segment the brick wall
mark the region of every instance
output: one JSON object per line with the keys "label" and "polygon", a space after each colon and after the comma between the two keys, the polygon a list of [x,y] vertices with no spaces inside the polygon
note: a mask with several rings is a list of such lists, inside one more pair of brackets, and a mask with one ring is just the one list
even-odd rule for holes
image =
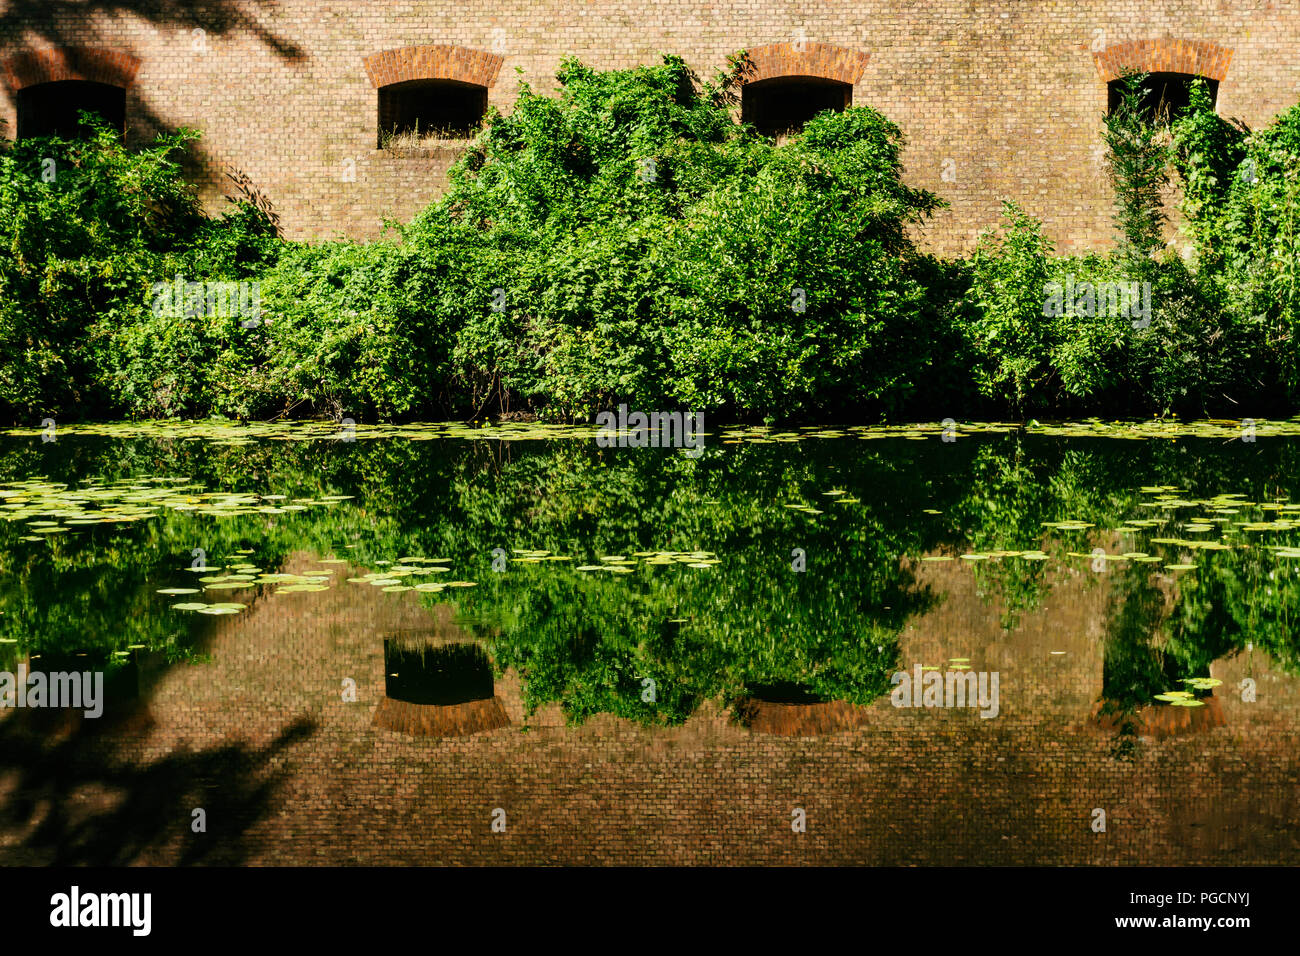
{"label": "brick wall", "polygon": [[489,87],[489,104],[509,110],[520,78],[548,90],[561,57],[570,53],[601,69],[652,62],[660,51],[681,53],[698,72],[708,76],[739,48],[755,49],[765,76],[796,68],[854,83],[853,103],[876,105],[903,127],[911,142],[905,156],[909,181],[937,191],[953,203],[923,232],[922,241],[939,251],[958,252],[998,220],[1003,199],[1016,199],[1046,222],[1048,234],[1064,248],[1083,250],[1110,243],[1109,196],[1096,146],[1107,78],[1123,66],[1196,71],[1220,79],[1219,110],[1256,125],[1296,102],[1300,73],[1300,7],[1272,0],[1163,0],[1099,0],[1085,7],[1056,0],[795,0],[630,2],[626,0],[503,0],[476,7],[443,0],[385,0],[347,5],[295,0],[187,4],[166,15],[145,0],[113,6],[120,12],[0,2],[0,54],[7,66],[0,115],[14,130],[14,86],[32,75],[22,64],[68,58],[62,51],[76,46],[136,66],[129,88],[128,120],[136,134],[185,124],[205,131],[201,158],[193,172],[208,202],[220,207],[226,163],[244,170],[271,197],[292,237],[374,236],[386,216],[405,221],[439,193],[456,146],[397,156],[377,148],[376,82],[391,75],[471,75]]}

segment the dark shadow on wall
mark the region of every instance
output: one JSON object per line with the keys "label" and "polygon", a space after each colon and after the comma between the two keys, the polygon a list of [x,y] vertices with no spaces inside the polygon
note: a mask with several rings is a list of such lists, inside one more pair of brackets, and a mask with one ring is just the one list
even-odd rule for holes
{"label": "dark shadow on wall", "polygon": [[[177,30],[177,43],[190,43],[187,31],[201,29],[209,37],[221,37],[235,31],[251,35],[282,59],[294,64],[306,61],[307,51],[269,29],[264,22],[277,4],[269,0],[210,0],[201,4],[186,0],[10,0],[0,14],[0,40],[6,48],[6,54],[45,47],[101,46],[109,49],[125,46],[125,52],[139,55],[130,41],[99,25],[134,18],[156,27]],[[160,132],[174,132],[177,125],[160,115],[149,101],[149,91],[136,85],[127,93],[126,142],[138,144],[152,141]],[[226,164],[210,155],[201,140],[190,147],[183,162],[184,174],[192,182],[201,180],[216,187],[224,186]]]}
{"label": "dark shadow on wall", "polygon": [[[272,767],[293,746],[311,736],[317,725],[304,717],[288,725],[264,748],[235,742],[195,752],[179,749],[149,762],[131,751],[144,740],[128,728],[96,727],[94,721],[77,721],[70,734],[51,734],[48,722],[23,720],[37,713],[13,712],[0,726],[0,832],[27,831],[23,840],[0,853],[0,865],[122,865],[141,863],[177,865],[240,865],[250,856],[243,837],[270,809],[287,772]],[[192,811],[198,807],[206,811],[207,833],[191,832]]]}
{"label": "dark shadow on wall", "polygon": [[41,43],[57,46],[92,45],[93,24],[118,17],[135,17],[154,25],[200,29],[211,35],[224,35],[235,29],[248,32],[282,58],[295,62],[306,60],[306,54],[301,48],[269,30],[259,19],[258,14],[274,9],[277,4],[268,0],[209,0],[200,6],[188,0],[10,0],[0,18],[0,35],[17,44],[37,45]]}

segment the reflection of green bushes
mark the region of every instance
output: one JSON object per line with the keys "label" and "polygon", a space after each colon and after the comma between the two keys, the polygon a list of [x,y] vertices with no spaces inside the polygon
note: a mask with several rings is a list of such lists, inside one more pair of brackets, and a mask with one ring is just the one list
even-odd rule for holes
{"label": "reflection of green bushes", "polygon": [[1289,673],[1300,673],[1300,630],[1295,626],[1300,614],[1300,575],[1294,562],[1260,549],[1235,554],[1232,560],[1211,560],[1197,573],[1196,587],[1183,589],[1172,623],[1172,644],[1178,647],[1212,647],[1222,652],[1244,650],[1249,643],[1269,654],[1278,665]]}
{"label": "reflection of green bushes", "polygon": [[1154,583],[1147,568],[1133,568],[1120,573],[1122,577],[1111,597],[1104,648],[1103,683],[1103,712],[1129,714],[1154,703],[1155,695],[1172,690],[1184,690],[1184,678],[1208,675],[1208,666],[1220,649],[1198,644],[1172,644],[1162,632],[1167,613],[1164,594]]}
{"label": "reflection of green bushes", "polygon": [[[402,599],[448,605],[490,645],[497,668],[518,668],[529,710],[557,702],[572,720],[607,712],[646,722],[680,723],[706,698],[733,701],[754,685],[797,685],[820,697],[866,703],[887,692],[903,629],[938,600],[914,578],[912,559],[937,549],[1020,550],[1044,546],[1056,563],[1088,548],[1088,533],[1045,533],[1043,523],[1075,518],[1110,529],[1141,510],[1136,489],[1155,480],[1212,493],[1233,489],[1255,495],[1287,488],[1300,463],[1296,442],[1260,442],[1248,456],[1215,443],[1185,451],[1183,443],[1074,441],[1006,435],[941,441],[820,442],[708,448],[696,459],[665,450],[602,450],[587,442],[266,442],[228,448],[199,442],[62,440],[48,446],[22,439],[0,451],[0,482],[29,476],[34,447],[50,481],[181,474],[208,488],[304,497],[354,493],[348,503],[292,514],[215,519],[178,511],[116,530],[97,529],[21,543],[22,523],[0,523],[0,637],[0,664],[17,653],[94,650],[107,654],[137,643],[181,657],[197,645],[209,621],[175,613],[157,587],[190,583],[191,549],[202,546],[216,565],[243,547],[255,549],[248,562],[273,572],[295,551],[346,557],[363,567],[410,554],[452,558],[452,576],[479,586]],[[1251,641],[1292,669],[1298,649],[1289,625],[1300,588],[1292,574],[1267,577],[1282,562],[1258,549],[1213,553],[1180,587],[1168,616],[1158,616],[1149,565],[1113,566],[1095,581],[1117,582],[1125,601],[1114,606],[1106,656],[1106,695],[1136,704],[1174,686],[1162,681],[1204,673],[1209,662]],[[1045,564],[1009,559],[962,566],[1014,616],[1039,605],[1056,577]],[[573,570],[602,556],[646,551],[714,551],[722,562],[713,568],[655,567],[617,576]],[[547,549],[574,560],[490,570],[497,549]],[[840,507],[821,494],[834,484],[861,501]],[[790,570],[795,547],[806,552],[807,571]],[[788,503],[815,504],[820,516],[786,509]],[[646,677],[654,681],[654,701],[643,700]]]}
{"label": "reflection of green bushes", "polygon": [[[897,635],[908,618],[928,607],[932,599],[915,585],[898,560],[912,531],[892,523],[825,514],[815,523],[780,506],[800,484],[802,496],[813,497],[807,464],[744,451],[746,481],[738,489],[732,472],[718,470],[709,454],[698,460],[635,454],[598,465],[587,449],[567,447],[522,462],[509,482],[480,481],[472,493],[487,505],[481,530],[468,523],[460,529],[507,547],[566,548],[576,544],[575,563],[606,555],[658,550],[715,550],[723,563],[706,571],[676,567],[651,568],[611,579],[515,564],[507,575],[485,575],[479,590],[462,600],[467,613],[499,627],[493,646],[499,667],[516,666],[524,675],[528,707],[559,701],[575,720],[603,710],[634,718],[674,722],[685,720],[699,700],[719,696],[734,700],[748,684],[790,681],[808,685],[823,696],[866,703],[887,690],[887,674],[896,662]],[[803,547],[811,561],[807,573],[791,571],[789,554],[794,547]],[[642,700],[646,677],[655,681],[656,705]]]}
{"label": "reflection of green bushes", "polygon": [[[780,506],[791,497],[813,498],[822,489],[806,460],[747,452],[749,480],[738,489],[710,453],[697,460],[667,453],[613,455],[576,443],[528,449],[499,462],[473,442],[449,457],[409,444],[211,448],[116,442],[94,457],[68,439],[48,454],[66,456],[73,471],[116,478],[147,462],[150,472],[184,473],[207,487],[282,493],[305,497],[364,489],[354,504],[293,515],[212,519],[176,511],[124,529],[58,537],[39,545],[17,541],[18,529],[0,529],[7,573],[0,591],[0,629],[24,650],[188,646],[191,621],[168,608],[178,599],[153,593],[162,584],[189,583],[190,550],[204,546],[211,563],[225,562],[238,547],[254,548],[250,562],[272,571],[295,549],[345,556],[364,566],[411,552],[452,557],[455,576],[476,580],[480,587],[423,598],[427,602],[450,601],[491,639],[498,667],[516,666],[524,673],[529,706],[560,700],[575,719],[606,711],[640,719],[680,722],[706,697],[735,697],[749,684],[787,680],[807,684],[825,696],[865,702],[884,692],[902,624],[930,602],[898,560],[913,533],[892,520],[826,514],[817,523]],[[491,548],[548,547],[586,561],[603,554],[662,549],[716,551],[724,563],[709,571],[672,567],[647,569],[614,580],[589,577],[567,565],[513,566],[502,576],[489,571]],[[812,555],[810,573],[791,572],[788,553],[797,545]],[[655,704],[641,701],[645,677],[655,680]],[[19,458],[0,457],[0,475],[14,473]]]}

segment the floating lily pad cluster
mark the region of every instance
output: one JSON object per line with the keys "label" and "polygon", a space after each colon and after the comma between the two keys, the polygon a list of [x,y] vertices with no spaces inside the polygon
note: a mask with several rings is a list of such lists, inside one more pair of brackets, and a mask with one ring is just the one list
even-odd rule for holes
{"label": "floating lily pad cluster", "polygon": [[638,551],[630,556],[617,555],[600,557],[600,564],[579,565],[576,570],[582,572],[605,572],[615,574],[629,574],[639,565],[654,567],[680,564],[697,570],[706,570],[720,563],[715,553],[705,551],[683,552],[681,551]]}
{"label": "floating lily pad cluster", "polygon": [[[332,588],[338,565],[350,564],[347,559],[328,557],[319,560],[320,567],[303,574],[267,572],[248,562],[184,568],[186,572],[198,575],[195,582],[203,587],[169,587],[157,589],[161,595],[188,595],[214,591],[241,590],[272,586],[274,595],[326,592]],[[449,572],[451,559],[408,556],[394,562],[378,561],[384,570],[346,579],[348,583],[375,586],[386,592],[441,592],[447,588],[476,586],[476,582],[456,580],[443,582],[415,580]],[[235,613],[247,605],[233,602],[206,603],[190,601],[171,605],[176,610],[203,613]],[[251,550],[236,552],[237,559],[250,554]]]}
{"label": "floating lily pad cluster", "polygon": [[91,478],[75,488],[64,483],[35,480],[0,483],[0,514],[6,522],[25,522],[29,532],[21,540],[38,541],[47,537],[93,526],[124,525],[154,517],[169,507],[199,500],[192,496],[201,490],[186,478],[166,478],[151,477],[125,481],[105,482]]}
{"label": "floating lily pad cluster", "polygon": [[[1145,539],[1146,550],[1135,548],[1114,553],[1098,548],[1090,551],[1067,550],[1063,553],[1068,558],[1161,565],[1163,570],[1178,572],[1196,571],[1198,565],[1190,560],[1189,553],[1239,550],[1257,547],[1271,551],[1280,559],[1300,559],[1300,546],[1259,542],[1260,533],[1300,530],[1300,505],[1281,500],[1270,502],[1251,502],[1241,493],[1227,493],[1208,498],[1188,498],[1184,490],[1171,486],[1142,486],[1141,492],[1154,496],[1151,500],[1140,502],[1139,507],[1169,513],[1168,517],[1131,518],[1108,530],[1128,536],[1144,535],[1170,528],[1183,534],[1174,537],[1166,533]],[[973,551],[957,556],[969,562],[1015,558],[1034,561],[1048,560],[1050,556],[1045,550],[1019,550]],[[1097,527],[1095,523],[1076,519],[1042,522],[1043,527],[1052,531],[1072,533],[1092,532]],[[919,560],[928,563],[954,561],[954,555],[936,554],[924,556]],[[1210,514],[1180,519],[1177,514],[1186,509],[1196,509]],[[1160,555],[1156,545],[1178,553],[1177,559]],[[1255,513],[1276,515],[1270,520],[1254,517]],[[940,514],[935,509],[925,509],[926,514]]]}
{"label": "floating lily pad cluster", "polygon": [[[157,589],[157,593],[169,596],[187,596],[210,592],[237,591],[273,586],[275,595],[325,592],[333,588],[336,565],[351,563],[344,558],[324,558],[319,561],[321,567],[301,574],[267,572],[244,559],[251,551],[237,552],[230,564],[181,569],[194,575],[193,586],[170,586]],[[439,593],[451,588],[477,587],[477,581],[436,579],[451,572],[452,559],[440,557],[404,556],[393,562],[383,559],[373,563],[383,569],[347,578],[346,583],[376,587],[386,593]],[[599,558],[599,564],[577,566],[576,571],[630,574],[639,566],[683,565],[696,570],[708,570],[721,562],[714,552],[690,551],[636,551],[632,556],[614,555]],[[235,602],[205,602],[190,600],[171,605],[175,610],[208,614],[231,614],[244,609],[247,604]],[[573,558],[543,550],[514,549],[511,561],[521,564],[542,564],[546,562],[571,562]]]}
{"label": "floating lily pad cluster", "polygon": [[841,428],[827,428],[815,426],[781,429],[769,426],[728,426],[721,431],[721,444],[760,444],[789,443],[812,439],[848,438],[869,439],[898,438],[916,440],[932,440],[936,437],[954,439],[962,435],[1006,433],[1017,429],[1019,425],[1008,423],[979,423],[958,425],[936,424],[870,426],[849,426]]}
{"label": "floating lily pad cluster", "polygon": [[[413,591],[423,593],[437,593],[453,587],[475,587],[477,582],[458,580],[415,580],[448,573],[453,559],[412,556],[407,556],[398,559],[396,564],[389,566],[385,570],[347,579],[348,583],[363,584],[379,588],[386,593]],[[375,563],[389,565],[387,561]]]}
{"label": "floating lily pad cluster", "polygon": [[1267,437],[1300,437],[1300,420],[1272,421],[1261,419],[1251,421],[1231,420],[1205,420],[1190,422],[1181,422],[1170,420],[1155,420],[1143,422],[1105,422],[1095,418],[1082,422],[1042,424],[1031,421],[1026,427],[1026,431],[1058,437],[1100,437],[1120,439],[1174,439],[1203,438],[1236,440],[1248,435],[1256,439]]}
{"label": "floating lily pad cluster", "polygon": [[[595,424],[550,424],[534,422],[451,422],[378,425],[312,421],[240,422],[131,422],[60,425],[58,435],[84,435],[112,438],[153,438],[238,446],[265,439],[296,441],[357,441],[396,438],[419,440],[479,438],[519,440],[593,439],[603,431]],[[1261,419],[1248,423],[1236,420],[1109,422],[1093,419],[1081,422],[1057,423],[934,423],[895,425],[827,427],[724,426],[720,439],[723,444],[796,442],[808,439],[835,438],[932,440],[938,438],[953,440],[962,436],[1019,431],[1063,437],[1102,437],[1120,439],[1240,438],[1249,427],[1251,437],[1300,436],[1300,420],[1270,421]],[[1,429],[0,433],[20,437],[41,437],[44,427]]]}
{"label": "floating lily pad cluster", "polygon": [[1154,695],[1155,699],[1173,706],[1192,707],[1204,706],[1204,702],[1195,698],[1194,693],[1210,691],[1223,683],[1220,679],[1208,677],[1185,678],[1182,682],[1192,689],[1169,691]]}
{"label": "floating lily pad cluster", "polygon": [[[592,439],[601,431],[594,425],[565,425],[511,422],[499,424],[452,422],[371,425],[367,424],[309,421],[247,422],[165,422],[72,424],[59,426],[57,436],[74,435],[124,439],[152,439],[201,442],[220,447],[239,447],[261,440],[350,442],[396,438],[419,441],[442,439],[463,439],[548,440],[572,438]],[[42,428],[13,428],[0,433],[18,437],[39,437],[44,433]]]}
{"label": "floating lily pad cluster", "polygon": [[75,487],[63,483],[32,480],[0,484],[0,516],[7,522],[25,522],[29,534],[20,537],[25,541],[39,541],[53,535],[106,526],[123,526],[157,517],[166,511],[187,512],[218,517],[252,514],[282,514],[335,505],[354,497],[350,495],[332,495],[308,499],[290,498],[286,495],[209,491],[185,477],[143,477],[112,481],[90,478]]}
{"label": "floating lily pad cluster", "polygon": [[172,605],[175,610],[194,612],[209,615],[226,615],[239,613],[248,606],[238,602],[221,602],[209,604],[201,602],[185,602]]}
{"label": "floating lily pad cluster", "polygon": [[547,550],[512,549],[516,557],[509,559],[518,563],[531,564],[540,564],[546,562],[566,562],[574,560],[569,556],[556,555]]}

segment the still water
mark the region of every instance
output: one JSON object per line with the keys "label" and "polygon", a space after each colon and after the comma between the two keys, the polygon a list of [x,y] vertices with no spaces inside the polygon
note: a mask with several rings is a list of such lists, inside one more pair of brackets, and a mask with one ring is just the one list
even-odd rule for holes
{"label": "still water", "polygon": [[[12,687],[30,674],[102,674],[102,715],[9,694],[0,724],[0,861],[35,862],[1295,862],[1300,640],[1292,623],[1300,600],[1300,436],[1206,425],[1192,428],[711,429],[700,450],[599,446],[585,429],[237,427],[93,426],[0,435],[0,666]],[[196,806],[224,820],[205,833],[187,825]]]}

